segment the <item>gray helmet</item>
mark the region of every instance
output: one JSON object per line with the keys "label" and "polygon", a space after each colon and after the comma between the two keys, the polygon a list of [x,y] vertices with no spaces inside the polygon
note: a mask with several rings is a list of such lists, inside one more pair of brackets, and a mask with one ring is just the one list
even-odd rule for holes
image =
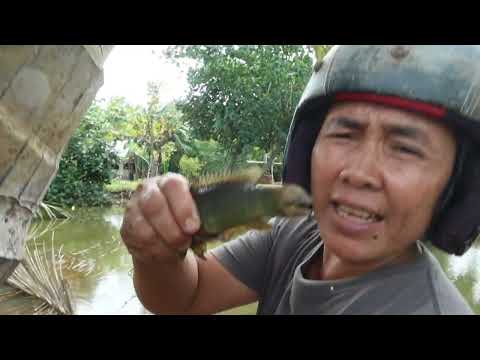
{"label": "gray helmet", "polygon": [[480,180],[480,46],[470,45],[344,45],[333,47],[322,60],[317,61],[314,71],[297,107],[289,131],[284,159],[283,182],[299,184],[310,191],[310,162],[313,146],[324,119],[331,105],[340,94],[367,95],[374,99],[378,96],[409,101],[419,107],[425,106],[428,111],[435,112],[454,132],[457,138],[458,149],[453,174],[438,204],[426,236],[434,245],[448,253],[461,255],[468,249],[480,233]]}

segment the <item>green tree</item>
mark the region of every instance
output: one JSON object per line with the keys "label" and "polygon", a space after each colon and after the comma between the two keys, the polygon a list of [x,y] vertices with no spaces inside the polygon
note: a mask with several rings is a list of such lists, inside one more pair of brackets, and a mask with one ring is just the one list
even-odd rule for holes
{"label": "green tree", "polygon": [[113,145],[108,139],[111,134],[111,128],[105,111],[99,103],[95,102],[89,109],[73,135],[61,159],[58,172],[45,197],[46,201],[69,206],[96,206],[109,205],[110,201],[104,189],[104,185],[109,183],[112,177],[113,170],[118,164],[118,158],[113,151]]}
{"label": "green tree", "polygon": [[180,158],[179,166],[181,174],[182,174],[190,180],[192,180],[200,175],[200,173],[202,166],[198,158],[194,157],[193,158],[189,157],[186,155],[182,155],[181,160]]}
{"label": "green tree", "polygon": [[162,105],[161,100],[161,94],[162,88],[161,84],[150,82],[147,86],[148,102],[145,108],[130,106],[121,98],[114,99],[106,106],[106,115],[112,127],[112,135],[111,139],[124,142],[129,150],[130,155],[134,154],[142,160],[142,166],[137,167],[136,177],[154,176],[169,171],[171,160],[178,160],[172,155],[187,144],[181,143],[181,139],[189,138],[185,134],[185,129],[181,121],[181,114],[173,103]]}
{"label": "green tree", "polygon": [[195,139],[190,137],[186,139],[188,142],[188,146],[183,147],[178,150],[175,156],[178,156],[178,163],[171,167],[170,171],[178,172],[190,179],[193,179],[203,175],[215,173],[222,173],[225,169],[225,160],[226,152],[219,143],[212,139],[206,141]]}
{"label": "green tree", "polygon": [[259,147],[267,153],[271,162],[277,156],[281,155],[288,131],[289,124],[295,108],[311,72],[313,60],[313,51],[311,47],[294,45],[250,45],[246,46],[180,46],[170,47],[167,54],[172,60],[193,59],[198,64],[188,71],[189,93],[183,101],[177,104],[182,112],[185,123],[190,126],[195,137],[202,140],[213,139],[227,150],[230,159],[230,167],[234,166],[235,162],[255,146]]}

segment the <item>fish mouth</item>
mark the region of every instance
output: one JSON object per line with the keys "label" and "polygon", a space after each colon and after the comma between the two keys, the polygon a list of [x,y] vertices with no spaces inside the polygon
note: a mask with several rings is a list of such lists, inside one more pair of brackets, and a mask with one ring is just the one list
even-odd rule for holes
{"label": "fish mouth", "polygon": [[312,210],[313,206],[312,201],[308,199],[305,199],[305,200],[291,204],[291,206],[295,206],[301,209],[308,210]]}
{"label": "fish mouth", "polygon": [[331,203],[336,213],[340,216],[344,218],[352,220],[358,223],[363,223],[367,224],[380,222],[384,220],[384,216],[381,214],[371,209],[366,208],[366,207],[349,203],[338,201],[332,201]]}
{"label": "fish mouth", "polygon": [[284,186],[281,190],[280,207],[286,216],[299,216],[308,215],[312,211],[313,205],[311,196],[307,194],[300,186],[289,184]]}
{"label": "fish mouth", "polygon": [[307,215],[312,211],[313,207],[311,202],[306,201],[304,202],[297,202],[289,204],[285,207],[284,212],[286,216],[302,216]]}

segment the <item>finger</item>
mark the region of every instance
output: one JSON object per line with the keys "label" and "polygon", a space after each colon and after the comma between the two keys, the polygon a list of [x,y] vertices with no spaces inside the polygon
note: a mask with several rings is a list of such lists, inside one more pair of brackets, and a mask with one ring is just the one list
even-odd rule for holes
{"label": "finger", "polygon": [[167,245],[176,249],[183,249],[189,246],[190,239],[188,235],[183,233],[183,232],[176,222],[170,209],[167,201],[157,185],[156,179],[151,179],[144,183],[144,187],[139,195],[138,206],[144,217],[158,235],[164,240]]}
{"label": "finger", "polygon": [[146,263],[150,263],[154,261],[154,259],[153,255],[141,250],[137,248],[128,247],[128,251],[133,258],[141,262]]}
{"label": "finger", "polygon": [[134,244],[139,246],[143,243],[153,243],[153,238],[157,235],[152,227],[146,220],[135,202],[131,202],[127,206],[120,231],[122,238],[127,245]]}
{"label": "finger", "polygon": [[157,258],[160,259],[166,255],[164,254],[169,254],[177,256],[177,251],[168,246],[157,234],[151,226],[145,219],[138,209],[138,212],[133,211],[126,214],[121,230],[121,234],[128,251],[133,257],[145,262],[150,262]]}
{"label": "finger", "polygon": [[199,230],[200,224],[200,220],[197,208],[189,188],[188,181],[183,176],[176,174],[170,174],[164,177],[159,180],[159,186],[168,203],[174,218],[179,226],[188,234],[194,234]]}

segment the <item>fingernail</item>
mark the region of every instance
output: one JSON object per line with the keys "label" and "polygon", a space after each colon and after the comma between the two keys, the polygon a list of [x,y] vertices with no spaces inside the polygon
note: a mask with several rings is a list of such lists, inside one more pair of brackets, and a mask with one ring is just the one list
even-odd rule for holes
{"label": "fingernail", "polygon": [[200,224],[198,218],[192,217],[191,217],[187,219],[185,223],[184,230],[189,233],[195,233],[198,229]]}

